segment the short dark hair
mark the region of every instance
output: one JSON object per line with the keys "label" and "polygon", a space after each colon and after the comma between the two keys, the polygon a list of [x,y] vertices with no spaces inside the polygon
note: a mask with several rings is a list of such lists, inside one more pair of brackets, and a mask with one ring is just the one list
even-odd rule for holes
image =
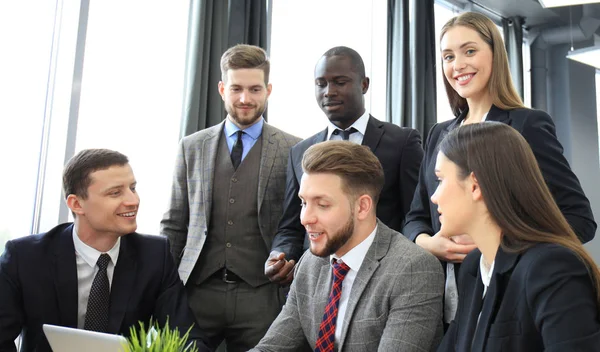
{"label": "short dark hair", "polygon": [[270,63],[269,59],[265,50],[257,46],[243,44],[239,44],[230,48],[222,55],[220,63],[222,76],[221,81],[226,82],[228,70],[245,69],[263,69],[265,85],[269,83]]}
{"label": "short dark hair", "polygon": [[366,77],[365,68],[364,63],[359,53],[352,49],[348,47],[342,46],[337,46],[326,51],[322,56],[328,58],[334,56],[341,56],[348,57],[350,60],[354,71],[359,75],[361,79]]}
{"label": "short dark hair", "polygon": [[121,166],[128,164],[129,162],[128,158],[119,152],[107,149],[87,149],[81,151],[69,160],[66,165],[63,172],[63,192],[66,199],[71,193],[85,200],[88,195],[87,190],[91,183],[90,173],[100,170],[104,170],[116,165]]}
{"label": "short dark hair", "polygon": [[360,145],[347,141],[325,141],[314,145],[307,149],[303,156],[302,163],[302,167],[305,173],[309,174],[318,173],[325,173],[337,175],[342,179],[344,193],[345,192],[355,198],[363,194],[368,194],[376,205],[385,181],[383,169],[379,160],[367,146]]}

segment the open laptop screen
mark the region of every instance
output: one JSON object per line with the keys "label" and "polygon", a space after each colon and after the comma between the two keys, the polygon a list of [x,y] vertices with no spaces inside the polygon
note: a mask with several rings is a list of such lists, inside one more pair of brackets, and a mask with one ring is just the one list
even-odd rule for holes
{"label": "open laptop screen", "polygon": [[[123,336],[89,331],[46,324],[43,324],[43,330],[48,340],[53,352],[80,352],[84,350],[87,352],[125,352],[125,346],[127,341]],[[86,349],[81,349],[83,345]]]}

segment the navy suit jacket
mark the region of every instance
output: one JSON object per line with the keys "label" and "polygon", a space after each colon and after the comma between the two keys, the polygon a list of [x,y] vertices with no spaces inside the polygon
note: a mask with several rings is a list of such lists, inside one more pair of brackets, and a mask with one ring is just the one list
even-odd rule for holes
{"label": "navy suit jacket", "polygon": [[[572,171],[563,153],[563,148],[556,136],[554,123],[548,114],[540,110],[526,109],[502,110],[492,105],[485,121],[495,121],[507,124],[517,130],[527,141],[532,149],[548,187],[562,213],[576,234],[583,243],[590,241],[595,237],[596,226],[589,201],[585,195],[576,176]],[[458,127],[469,111],[464,111],[460,116],[454,119],[434,125],[429,134],[425,149],[425,155],[419,175],[419,180],[409,212],[406,216],[406,223],[403,234],[414,242],[419,233],[436,234],[441,228],[436,205],[429,200],[437,188],[437,178],[434,171],[438,145],[449,132]],[[455,265],[457,271],[460,265]]]}
{"label": "navy suit jacket", "polygon": [[[377,157],[382,165],[385,176],[385,181],[376,210],[378,218],[385,224],[396,231],[400,231],[403,225],[405,215],[408,211],[416,186],[423,153],[420,134],[417,130],[398,126],[390,123],[379,121],[370,115],[362,144],[368,146]],[[277,234],[273,240],[272,249],[286,253],[286,259],[293,259],[298,261],[304,250],[305,230],[300,221],[301,204],[298,195],[301,177],[303,173],[301,164],[304,152],[312,145],[325,141],[327,137],[326,129],[298,143],[290,150],[286,178],[286,190],[284,202],[284,211],[279,225]]]}
{"label": "navy suit jacket", "polygon": [[[22,351],[32,351],[43,352],[51,350],[42,329],[43,323],[76,328],[78,309],[78,286],[75,251],[72,236],[73,224],[61,224],[46,233],[24,237],[8,242],[0,260],[0,351],[15,351],[14,340],[22,332]],[[147,328],[151,316],[162,326],[169,316],[169,325],[185,332],[195,321],[188,304],[183,285],[178,275],[166,238],[159,236],[150,236],[133,233],[121,237],[120,251],[111,286],[109,332],[129,336],[129,328],[134,325],[139,328],[138,321],[143,321]],[[195,326],[190,334],[190,339],[196,341],[201,351],[210,351],[203,343],[204,338]]]}
{"label": "navy suit jacket", "polygon": [[483,286],[479,269],[481,252],[476,249],[465,258],[459,278],[458,286],[461,293],[457,313],[437,351],[503,351],[520,352],[543,351],[553,352],[574,351],[600,351],[600,330],[599,309],[592,281],[584,264],[573,252],[564,247],[553,244],[538,244],[522,253],[508,253],[499,248],[495,260],[493,273],[486,296],[482,300]]}

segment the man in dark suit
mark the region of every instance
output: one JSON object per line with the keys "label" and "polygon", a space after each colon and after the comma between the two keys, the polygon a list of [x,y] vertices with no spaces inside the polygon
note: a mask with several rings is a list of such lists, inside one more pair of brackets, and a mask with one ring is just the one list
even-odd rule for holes
{"label": "man in dark suit", "polygon": [[365,108],[363,95],[367,93],[369,86],[369,79],[365,74],[364,64],[359,54],[352,49],[345,47],[334,47],[326,52],[317,63],[315,69],[315,93],[317,102],[329,120],[328,128],[304,140],[292,148],[288,163],[284,211],[277,234],[274,239],[269,258],[265,264],[265,274],[274,282],[286,283],[292,280],[294,265],[305,249],[305,230],[300,221],[300,203],[297,196],[302,175],[301,161],[304,153],[311,145],[328,140],[346,140],[368,146],[381,162],[385,176],[385,182],[377,208],[377,216],[384,224],[399,232],[403,226],[404,216],[408,212],[418,179],[419,168],[423,155],[420,134],[415,130],[380,121],[369,115]]}
{"label": "man in dark suit", "polygon": [[289,149],[300,140],[266,123],[262,117],[271,91],[269,80],[269,61],[265,51],[256,46],[238,45],[226,50],[221,59],[222,80],[218,86],[229,116],[222,123],[195,133],[182,139],[177,159],[169,208],[161,223],[161,233],[171,240],[173,254],[178,262],[180,275],[189,294],[189,300],[200,327],[209,337],[211,346],[216,347],[225,339],[228,351],[246,351],[256,345],[280,311],[285,299],[284,292],[279,285],[271,283],[264,273],[263,265],[268,256],[281,214],[285,188],[285,175]]}
{"label": "man in dark suit", "polygon": [[328,141],[311,146],[305,153],[302,162],[303,172],[299,196],[302,205],[301,220],[309,235],[310,251],[306,251],[296,268],[295,275],[286,304],[266,335],[253,351],[292,352],[310,348],[319,351],[435,351],[442,335],[441,315],[442,311],[443,272],[436,258],[378,220],[376,214],[376,207],[384,181],[384,173],[380,162],[367,147],[343,141]]}
{"label": "man in dark suit", "polygon": [[[0,258],[0,351],[15,351],[14,340],[22,333],[22,351],[52,351],[41,329],[43,324],[49,324],[118,334],[129,335],[129,329],[142,321],[147,328],[151,318],[163,326],[168,318],[170,327],[178,327],[180,332],[186,332],[195,322],[166,240],[159,236],[148,236],[135,233],[139,199],[136,189],[136,181],[126,156],[114,151],[103,149],[89,149],[79,153],[68,162],[63,174],[63,187],[67,204],[75,218],[74,223],[62,224],[45,233],[24,237],[8,242],[4,253]],[[199,330],[194,326],[189,335],[202,351],[209,351]]]}

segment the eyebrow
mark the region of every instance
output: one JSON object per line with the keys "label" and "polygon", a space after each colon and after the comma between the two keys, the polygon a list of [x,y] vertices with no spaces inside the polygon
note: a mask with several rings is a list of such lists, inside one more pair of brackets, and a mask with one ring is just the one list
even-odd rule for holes
{"label": "eyebrow", "polygon": [[[460,45],[459,49],[461,49],[465,47],[465,46],[472,45],[477,45],[477,43],[473,41],[470,41],[466,42],[461,45]],[[450,49],[446,49],[442,50],[442,52],[444,52],[453,51]]]}
{"label": "eyebrow", "polygon": [[[121,189],[126,187],[126,185],[124,184],[118,184],[120,185],[115,185],[105,189],[103,192],[103,193],[107,193],[113,190]],[[137,184],[137,180],[129,185],[129,187],[138,185]]]}

